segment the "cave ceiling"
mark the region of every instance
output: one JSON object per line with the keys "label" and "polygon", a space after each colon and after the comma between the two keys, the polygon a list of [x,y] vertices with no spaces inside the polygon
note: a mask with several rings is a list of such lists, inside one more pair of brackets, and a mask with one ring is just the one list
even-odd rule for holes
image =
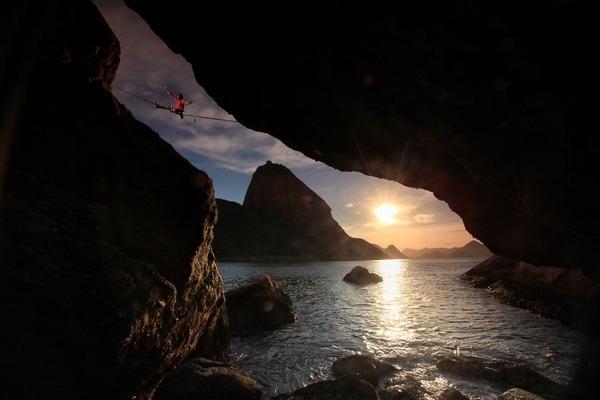
{"label": "cave ceiling", "polygon": [[537,7],[524,7],[522,2],[386,2],[382,1],[248,2],[226,1],[199,3],[183,0],[174,8],[155,1],[125,0],[126,4],[141,15],[172,50],[192,64],[197,81],[220,106],[248,128],[273,135],[291,148],[342,171],[356,171],[432,192],[462,218],[467,230],[497,254],[538,264],[589,268],[598,238],[596,196],[598,149],[594,144],[598,106],[596,73],[600,68],[594,55],[600,50],[597,24],[587,4],[552,0]]}

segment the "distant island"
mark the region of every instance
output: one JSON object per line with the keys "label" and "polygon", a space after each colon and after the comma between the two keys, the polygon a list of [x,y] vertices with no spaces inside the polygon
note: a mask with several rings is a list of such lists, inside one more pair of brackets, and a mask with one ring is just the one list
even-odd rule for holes
{"label": "distant island", "polygon": [[330,207],[324,200],[308,187],[285,166],[269,162],[257,168],[253,175],[242,204],[217,198],[218,218],[214,231],[213,250],[218,260],[302,261],[307,260],[352,260],[385,259],[391,258],[385,251],[363,239],[350,237],[332,217]]}
{"label": "distant island", "polygon": [[456,258],[487,257],[492,254],[480,242],[472,241],[462,248],[417,250],[409,249],[401,251],[392,244],[384,248],[360,238],[351,238],[332,217],[329,205],[290,171],[285,166],[268,161],[263,165],[257,168],[253,175],[242,204],[222,199],[216,199],[218,210],[218,219],[214,229],[213,251],[218,260],[223,261],[318,261],[424,258]]}
{"label": "distant island", "polygon": [[464,246],[460,247],[446,248],[435,248],[413,249],[406,249],[402,250],[403,254],[410,258],[420,259],[427,258],[487,258],[493,255],[485,246],[476,240],[472,240]]}

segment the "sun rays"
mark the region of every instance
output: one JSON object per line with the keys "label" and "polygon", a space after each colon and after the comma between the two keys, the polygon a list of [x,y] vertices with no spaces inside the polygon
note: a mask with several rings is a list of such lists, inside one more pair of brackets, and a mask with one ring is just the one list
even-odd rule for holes
{"label": "sun rays", "polygon": [[397,222],[396,215],[399,211],[399,207],[389,203],[385,203],[378,206],[373,211],[377,218],[380,223],[388,225]]}

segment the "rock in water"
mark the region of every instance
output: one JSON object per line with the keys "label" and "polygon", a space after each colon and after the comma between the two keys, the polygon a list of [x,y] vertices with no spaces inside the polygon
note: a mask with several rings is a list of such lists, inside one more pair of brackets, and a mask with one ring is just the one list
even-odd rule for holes
{"label": "rock in water", "polygon": [[224,363],[205,359],[194,359],[182,365],[165,377],[153,396],[153,400],[196,400],[200,399],[223,400],[261,400],[262,388],[247,372],[238,367]]}
{"label": "rock in water", "polygon": [[351,271],[345,275],[343,279],[344,281],[360,285],[365,285],[382,282],[383,278],[378,274],[369,272],[367,269],[361,266],[355,266]]}
{"label": "rock in water", "polygon": [[261,275],[252,282],[240,287],[230,290],[225,293],[229,323],[232,333],[237,333],[248,330],[274,329],[284,324],[293,323],[297,317],[295,309],[289,297],[269,275]]}

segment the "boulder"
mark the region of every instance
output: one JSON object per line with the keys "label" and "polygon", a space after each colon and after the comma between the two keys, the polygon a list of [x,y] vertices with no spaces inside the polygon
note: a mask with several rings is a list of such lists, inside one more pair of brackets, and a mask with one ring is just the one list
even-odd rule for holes
{"label": "boulder", "polygon": [[532,393],[526,391],[519,388],[513,388],[506,391],[496,398],[496,400],[544,400],[544,398],[536,395]]}
{"label": "boulder", "polygon": [[409,373],[410,374],[402,374],[401,376],[397,376],[385,383],[385,388],[378,392],[380,400],[418,400],[432,397],[432,393],[428,392],[421,383],[419,378],[414,375]]}
{"label": "boulder", "polygon": [[561,398],[564,393],[564,388],[554,381],[523,364],[517,364],[502,360],[490,360],[468,356],[453,356],[440,359],[435,366],[441,371],[458,375],[471,379],[485,379],[498,386],[505,389],[518,387],[548,399],[556,399]]}
{"label": "boulder", "polygon": [[251,282],[240,287],[229,290],[225,293],[227,304],[227,311],[230,327],[232,334],[250,330],[274,329],[282,325],[295,322],[297,318],[296,310],[290,298],[269,275],[261,275]]}
{"label": "boulder", "polygon": [[223,400],[260,400],[262,395],[262,388],[247,372],[238,367],[224,363],[200,358],[187,362],[165,376],[154,394],[153,400],[196,400],[200,399]]}
{"label": "boulder", "polygon": [[368,382],[364,380],[357,374],[348,374],[332,380],[319,381],[298,389],[291,393],[279,395],[270,400],[367,400],[378,400],[377,394],[373,386]]}
{"label": "boulder", "polygon": [[343,280],[347,282],[352,283],[359,285],[365,285],[382,282],[383,278],[378,274],[369,272],[367,269],[361,266],[355,266],[351,271],[344,276]]}
{"label": "boulder", "polygon": [[438,399],[441,400],[469,400],[469,397],[465,395],[457,389],[455,388],[450,387],[443,389],[438,395]]}
{"label": "boulder", "polygon": [[364,355],[356,354],[336,359],[332,365],[334,376],[339,377],[347,374],[356,373],[363,379],[376,386],[383,377],[397,371],[397,368],[392,364],[378,360],[370,356]]}

